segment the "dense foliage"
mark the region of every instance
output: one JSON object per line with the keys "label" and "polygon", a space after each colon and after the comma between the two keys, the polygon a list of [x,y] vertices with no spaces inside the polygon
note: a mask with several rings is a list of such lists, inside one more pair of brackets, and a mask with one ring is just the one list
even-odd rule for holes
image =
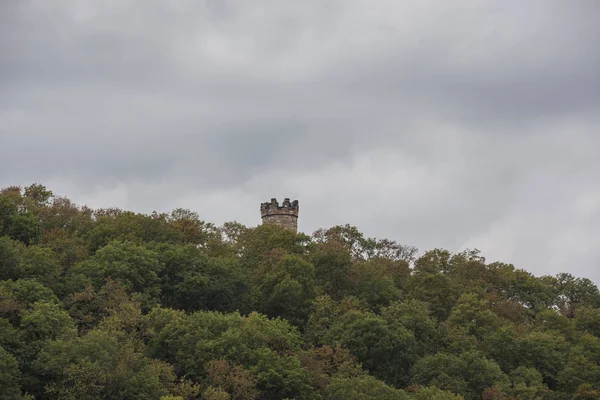
{"label": "dense foliage", "polygon": [[567,274],[537,277],[508,263],[487,263],[477,250],[454,253],[438,248],[418,255],[416,249],[392,241],[367,238],[352,225],[322,229],[309,236],[267,225],[251,228],[232,222],[219,227],[203,221],[193,211],[178,209],[170,213],[145,215],[116,209],[92,210],[55,195],[40,184],[24,187],[8,187],[0,191],[0,399],[205,399],[209,400],[298,399],[356,400],[361,399],[600,399],[600,294],[592,281]]}

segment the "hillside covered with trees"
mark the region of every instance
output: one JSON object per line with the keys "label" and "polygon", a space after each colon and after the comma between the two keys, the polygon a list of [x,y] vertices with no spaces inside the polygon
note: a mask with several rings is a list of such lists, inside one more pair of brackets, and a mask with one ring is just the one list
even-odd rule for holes
{"label": "hillside covered with trees", "polygon": [[537,277],[508,263],[488,262],[475,250],[453,253],[440,248],[422,252],[390,240],[366,238],[357,228],[347,225],[318,230],[310,236],[267,225],[249,228],[233,221],[217,227],[187,209],[148,215],[117,209],[90,209],[53,194],[46,187],[36,184],[26,187],[7,187],[0,192],[0,399],[246,400],[259,399],[387,400],[494,399],[600,399],[600,293],[592,281],[566,274]]}

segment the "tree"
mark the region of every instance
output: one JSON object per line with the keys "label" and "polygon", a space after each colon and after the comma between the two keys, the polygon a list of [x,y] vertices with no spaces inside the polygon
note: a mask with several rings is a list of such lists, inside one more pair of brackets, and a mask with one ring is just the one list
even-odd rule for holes
{"label": "tree", "polygon": [[600,338],[600,308],[594,308],[582,306],[575,311],[575,327],[578,331],[583,332],[587,332],[592,334]]}
{"label": "tree", "polygon": [[536,369],[521,366],[510,372],[510,383],[502,388],[504,393],[513,398],[527,400],[535,400],[547,397],[550,393],[547,385],[543,383],[543,379],[541,374]]}
{"label": "tree", "polygon": [[447,317],[458,298],[460,293],[459,289],[451,279],[451,278],[443,274],[436,274],[420,273],[414,275],[409,281],[407,285],[407,295],[412,298],[428,303],[431,310],[439,321],[444,321]]}
{"label": "tree", "polygon": [[508,378],[501,370],[497,363],[484,357],[476,352],[467,352],[460,355],[453,355],[439,352],[434,355],[425,356],[417,361],[412,372],[414,383],[434,386],[463,396],[467,400],[480,398],[485,389],[508,384]]}
{"label": "tree", "polygon": [[260,311],[271,317],[283,317],[296,326],[301,326],[305,324],[313,301],[315,297],[315,273],[313,265],[296,256],[286,254],[280,251],[273,251],[272,257],[263,261],[261,270],[257,278],[257,283],[263,295],[263,299]]}
{"label": "tree", "polygon": [[558,293],[556,304],[563,314],[569,318],[573,318],[578,307],[582,305],[600,306],[600,294],[597,287],[588,278],[576,278],[570,274],[566,273],[559,273],[552,282],[553,286]]}
{"label": "tree", "polygon": [[12,238],[20,241],[28,245],[38,242],[41,230],[39,221],[35,215],[28,212],[13,215],[9,218],[5,232],[8,235]]}
{"label": "tree", "polygon": [[160,281],[158,275],[162,268],[158,255],[154,252],[143,246],[128,242],[113,241],[96,252],[94,256],[74,267],[73,272],[82,274],[91,279],[96,289],[100,287],[110,278],[121,281],[126,287],[135,292],[142,293],[145,297],[147,304],[156,303],[160,290]]}
{"label": "tree", "polygon": [[122,398],[168,400],[380,399],[435,400],[600,399],[600,291],[590,280],[566,274],[539,277],[505,262],[488,263],[476,248],[454,253],[437,247],[417,256],[417,249],[388,239],[370,238],[349,224],[318,230],[310,237],[267,223],[252,229],[234,221],[217,227],[187,208],[146,214],[115,208],[93,209],[76,204],[39,184],[0,189],[0,397],[32,400]]}
{"label": "tree", "polygon": [[522,361],[521,352],[521,345],[519,336],[514,327],[510,325],[505,325],[507,326],[500,327],[497,331],[485,338],[483,345],[485,351],[485,355],[494,360],[500,365],[503,371],[507,373],[517,368]]}
{"label": "tree", "polygon": [[31,199],[34,203],[36,207],[42,207],[48,205],[50,200],[53,196],[52,191],[48,190],[45,186],[40,184],[35,183],[27,187],[25,187],[23,195],[26,198]]}
{"label": "tree", "polygon": [[270,255],[272,250],[279,249],[283,250],[290,254],[303,256],[307,254],[309,236],[301,234],[297,234],[287,229],[271,224],[262,224],[255,228],[245,230],[239,239],[239,244],[242,249],[241,253],[240,262],[243,267],[253,270],[260,266],[264,257]]}
{"label": "tree", "polygon": [[206,245],[210,240],[218,235],[218,232],[216,228],[213,224],[202,221],[197,213],[187,209],[177,208],[170,213],[166,219],[169,224],[178,232],[181,238],[180,242],[184,244],[191,243],[197,245]]}
{"label": "tree", "polygon": [[80,338],[62,339],[50,342],[37,358],[35,368],[48,384],[47,392],[51,399],[116,399],[154,399],[159,400],[161,396],[169,394],[169,390],[175,383],[175,376],[170,365],[164,362],[147,358],[137,349],[134,343],[113,333],[101,330],[92,330]]}
{"label": "tree", "polygon": [[167,222],[167,215],[159,214],[147,215],[130,212],[120,211],[115,211],[99,216],[92,227],[84,234],[91,250],[95,251],[105,246],[114,241],[129,242],[139,245],[152,242],[161,243],[181,243],[181,237],[175,227],[174,227]]}
{"label": "tree", "polygon": [[557,385],[560,390],[569,393],[576,392],[577,388],[584,384],[596,385],[599,389],[600,375],[600,366],[596,363],[590,360],[582,354],[573,354],[568,359],[564,368],[558,373],[557,378],[558,383]]}
{"label": "tree", "polygon": [[21,373],[19,369],[17,361],[13,355],[8,352],[1,346],[0,347],[0,400],[7,400],[18,399],[20,396],[20,387]]}
{"label": "tree", "polygon": [[315,271],[316,281],[323,289],[326,294],[337,300],[342,299],[348,292],[350,283],[349,280],[349,275],[352,264],[352,257],[350,253],[342,243],[334,241],[317,244],[310,254],[310,262],[314,265]]}
{"label": "tree", "polygon": [[332,378],[349,378],[367,375],[366,371],[364,371],[354,355],[347,349],[338,344],[335,346],[326,346],[312,347],[298,354],[300,360],[303,368],[311,374],[313,387],[322,390],[328,386]]}
{"label": "tree", "polygon": [[432,351],[433,343],[436,334],[437,322],[433,316],[427,303],[412,299],[394,302],[387,307],[381,310],[381,317],[387,321],[390,326],[401,326],[409,330],[415,336],[419,348],[418,352],[421,356],[428,352]]}
{"label": "tree", "polygon": [[553,391],[556,387],[558,373],[564,366],[567,358],[567,354],[569,346],[564,336],[555,331],[548,331],[546,332],[531,332],[519,340],[520,356],[520,363],[525,366],[534,368],[542,374],[545,382]]}
{"label": "tree", "polygon": [[343,245],[356,261],[365,261],[374,258],[385,258],[396,261],[400,260],[409,263],[413,261],[416,254],[417,250],[414,246],[407,246],[388,239],[379,240],[372,238],[367,238],[359,231],[357,227],[347,224],[345,225],[337,225],[326,230],[320,229],[314,232],[312,236],[314,242],[319,243],[327,243],[336,242]]}
{"label": "tree", "polygon": [[329,400],[407,400],[410,398],[402,391],[389,386],[373,377],[367,376],[348,378],[334,378],[325,390],[325,398]]}
{"label": "tree", "polygon": [[19,249],[21,242],[12,240],[9,236],[0,236],[0,280],[15,279],[17,278],[17,266],[19,262],[19,257],[20,249]]}
{"label": "tree", "polygon": [[37,281],[29,279],[20,279],[15,281],[10,280],[0,281],[0,317],[5,317],[16,325],[20,324],[21,311],[32,307],[34,303],[40,301],[57,304],[61,303],[52,290]]}
{"label": "tree", "polygon": [[234,258],[208,256],[204,250],[192,245],[174,245],[164,243],[151,248],[159,257],[160,264],[164,266],[159,274],[161,282],[161,300],[163,305],[189,311],[206,310],[214,310],[227,312],[239,310],[243,312],[250,311],[253,305],[250,298],[252,287],[249,271],[241,267],[238,260]]}
{"label": "tree", "polygon": [[479,298],[476,294],[464,293],[458,300],[446,322],[451,327],[459,327],[466,330],[468,334],[474,336],[480,340],[482,340],[486,337],[494,332],[502,325],[502,321],[494,313],[490,311],[487,302]]}
{"label": "tree", "polygon": [[18,278],[25,279],[34,279],[53,289],[56,293],[61,291],[61,277],[63,272],[63,268],[59,262],[57,254],[49,248],[42,247],[38,245],[31,245],[20,249],[19,262],[16,268],[16,274]]}
{"label": "tree", "polygon": [[210,385],[209,389],[213,393],[219,391],[227,394],[229,399],[234,400],[253,400],[257,398],[259,393],[256,387],[256,379],[251,372],[241,366],[231,366],[224,360],[211,360],[207,366],[207,371],[209,378]]}
{"label": "tree", "polygon": [[406,384],[406,378],[410,369],[416,358],[417,344],[414,335],[401,325],[391,325],[384,319],[368,312],[349,311],[334,321],[331,327],[325,336],[325,342],[330,345],[339,344],[348,349],[361,362],[362,366],[376,377],[392,385]]}
{"label": "tree", "polygon": [[435,249],[426,252],[415,261],[414,269],[414,273],[418,275],[426,275],[443,273],[448,274],[451,270],[451,260],[452,256],[449,251],[442,249]]}
{"label": "tree", "polygon": [[224,360],[230,365],[241,366],[250,371],[256,380],[256,387],[260,394],[260,399],[301,398],[311,399],[314,395],[310,374],[302,368],[300,361],[294,354],[300,350],[301,336],[287,321],[280,319],[271,319],[257,313],[251,313],[246,318],[237,313],[222,314],[214,312],[195,312],[188,316],[168,310],[155,309],[149,314],[150,328],[153,332],[153,336],[149,343],[149,353],[153,356],[172,362],[176,369],[195,381],[201,381],[208,377],[207,367],[212,360]]}
{"label": "tree", "polygon": [[350,271],[350,284],[351,286],[350,293],[368,304],[372,310],[376,311],[401,298],[401,291],[395,285],[393,277],[388,273],[387,266],[370,260],[369,262],[358,262],[353,265]]}
{"label": "tree", "polygon": [[578,387],[577,391],[573,397],[573,400],[600,400],[600,389],[595,389],[592,385],[588,384],[584,384]]}

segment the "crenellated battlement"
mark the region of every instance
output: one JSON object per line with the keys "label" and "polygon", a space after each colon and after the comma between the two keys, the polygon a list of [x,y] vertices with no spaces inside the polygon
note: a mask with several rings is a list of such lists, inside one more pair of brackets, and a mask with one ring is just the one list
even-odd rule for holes
{"label": "crenellated battlement", "polygon": [[289,198],[285,198],[282,204],[280,206],[276,198],[272,198],[270,202],[265,202],[261,204],[261,216],[272,214],[292,214],[295,212],[296,216],[298,211],[299,207],[298,199],[291,202]]}
{"label": "crenellated battlement", "polygon": [[272,198],[270,202],[261,203],[261,216],[263,223],[269,223],[281,226],[292,230],[297,231],[297,222],[299,210],[299,204],[297,199],[292,202],[291,203],[289,198],[285,198],[281,206],[278,202],[276,198]]}

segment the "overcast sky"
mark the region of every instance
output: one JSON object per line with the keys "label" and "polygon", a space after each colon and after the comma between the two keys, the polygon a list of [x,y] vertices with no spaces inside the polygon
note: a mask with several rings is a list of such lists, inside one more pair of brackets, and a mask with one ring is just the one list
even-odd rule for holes
{"label": "overcast sky", "polygon": [[232,219],[252,226],[260,223],[259,204],[274,197],[300,200],[299,229],[304,232],[345,223],[355,225],[368,236],[393,239],[425,250],[440,247],[455,251],[477,247],[489,261],[504,261],[539,275],[566,272],[600,281],[600,2],[596,0],[415,1],[377,0],[246,1],[2,0],[0,11],[0,187],[41,182],[56,193],[92,207],[116,206],[140,212],[167,211],[179,206],[197,211],[203,219],[219,224]]}

